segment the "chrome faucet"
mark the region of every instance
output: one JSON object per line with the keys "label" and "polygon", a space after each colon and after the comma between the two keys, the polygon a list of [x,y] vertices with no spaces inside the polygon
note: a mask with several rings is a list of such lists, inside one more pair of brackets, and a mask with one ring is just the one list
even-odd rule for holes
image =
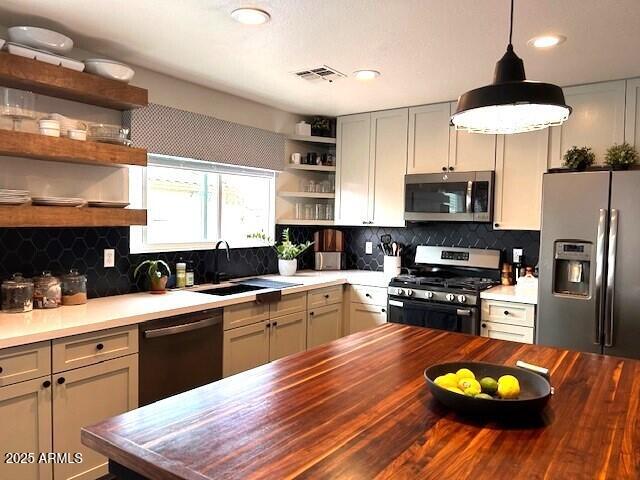
{"label": "chrome faucet", "polygon": [[215,245],[214,249],[213,266],[212,283],[219,284],[221,275],[218,269],[218,265],[219,249],[220,245],[224,244],[224,249],[225,247],[226,253],[227,261],[230,262],[229,245],[225,240],[219,240]]}

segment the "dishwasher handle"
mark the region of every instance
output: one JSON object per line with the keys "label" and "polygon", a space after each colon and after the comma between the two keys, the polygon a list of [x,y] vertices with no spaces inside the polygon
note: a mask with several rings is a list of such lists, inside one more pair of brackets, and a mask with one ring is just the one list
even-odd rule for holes
{"label": "dishwasher handle", "polygon": [[209,318],[195,322],[188,323],[167,327],[147,330],[143,331],[144,338],[154,338],[164,336],[173,335],[196,330],[208,327],[221,323],[221,317],[215,317],[213,318]]}

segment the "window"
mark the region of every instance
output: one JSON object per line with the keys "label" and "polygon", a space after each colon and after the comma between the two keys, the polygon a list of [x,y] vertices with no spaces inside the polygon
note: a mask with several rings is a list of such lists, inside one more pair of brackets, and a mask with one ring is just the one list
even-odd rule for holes
{"label": "window", "polygon": [[148,167],[131,170],[130,195],[134,203],[147,209],[148,223],[147,227],[132,227],[131,253],[180,250],[211,249],[219,239],[226,239],[232,248],[264,245],[261,241],[246,238],[250,234],[261,231],[273,238],[275,226],[275,172],[271,171],[158,155],[149,155]]}

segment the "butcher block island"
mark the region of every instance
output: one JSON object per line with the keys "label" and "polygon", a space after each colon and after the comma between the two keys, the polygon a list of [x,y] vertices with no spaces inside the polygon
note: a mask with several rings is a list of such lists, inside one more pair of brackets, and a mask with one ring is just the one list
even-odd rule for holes
{"label": "butcher block island", "polygon": [[[373,478],[502,479],[526,478],[575,479],[585,478],[640,479],[640,362],[636,361],[393,324],[371,329],[115,417],[82,431],[82,443],[109,457],[111,471],[123,479],[138,479],[323,478],[369,479]],[[544,411],[532,417],[503,421],[459,416],[437,402],[426,387],[422,371],[431,364],[457,360],[490,362],[512,366],[518,359],[549,368],[555,392]]]}

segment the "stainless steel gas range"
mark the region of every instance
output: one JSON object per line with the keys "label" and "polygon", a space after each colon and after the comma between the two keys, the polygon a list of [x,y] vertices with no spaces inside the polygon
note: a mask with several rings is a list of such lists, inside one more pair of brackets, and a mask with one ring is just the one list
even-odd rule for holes
{"label": "stainless steel gas range", "polygon": [[500,251],[496,250],[451,247],[417,246],[415,259],[416,271],[410,274],[394,277],[388,285],[388,321],[390,322],[479,335],[480,331],[480,292],[499,283]]}

